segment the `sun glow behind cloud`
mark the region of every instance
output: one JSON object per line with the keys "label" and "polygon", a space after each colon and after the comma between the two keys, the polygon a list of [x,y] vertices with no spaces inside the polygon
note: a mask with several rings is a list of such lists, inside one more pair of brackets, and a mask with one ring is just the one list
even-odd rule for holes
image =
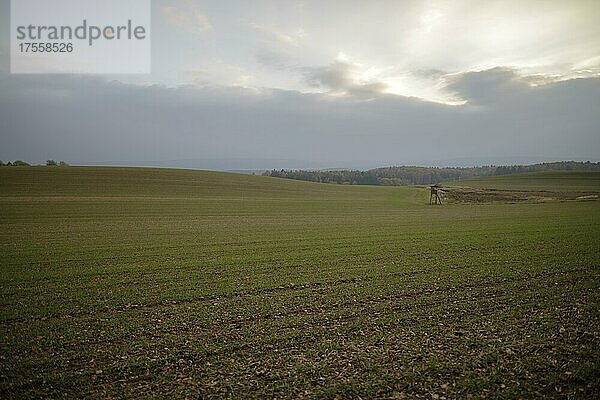
{"label": "sun glow behind cloud", "polygon": [[[541,76],[536,84],[576,77],[598,76],[600,72],[600,29],[596,21],[600,15],[600,2],[588,1],[552,2],[530,1],[384,1],[368,4],[359,1],[291,2],[289,7],[273,7],[280,3],[267,0],[256,2],[253,8],[242,2],[238,7],[226,7],[218,2],[182,1],[164,1],[166,29],[184,29],[195,32],[194,37],[179,41],[170,51],[177,51],[177,64],[166,67],[170,59],[158,60],[155,80],[164,84],[213,83],[219,85],[293,90],[308,93],[319,92],[337,96],[375,94],[408,96],[446,104],[461,104],[465,102],[445,87],[445,76],[470,71],[478,71],[499,67],[508,67],[525,76]],[[332,87],[325,82],[315,83],[315,71],[323,73],[328,68],[338,68],[337,73],[345,73],[342,87]],[[183,18],[186,10],[192,10],[194,18]],[[329,71],[329,77],[334,78],[335,71]],[[180,76],[179,80],[173,82],[172,76]]]}

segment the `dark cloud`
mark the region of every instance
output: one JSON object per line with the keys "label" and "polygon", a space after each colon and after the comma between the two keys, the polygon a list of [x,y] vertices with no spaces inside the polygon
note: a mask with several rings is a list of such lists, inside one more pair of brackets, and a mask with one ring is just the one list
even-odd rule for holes
{"label": "dark cloud", "polygon": [[324,67],[309,69],[305,76],[307,83],[314,87],[319,87],[328,89],[333,92],[355,95],[367,95],[382,94],[388,86],[382,82],[357,82],[353,75],[357,69],[355,65],[349,62],[338,60],[328,66]]}
{"label": "dark cloud", "polygon": [[600,106],[600,78],[580,78],[565,80],[540,76],[521,76],[515,70],[506,68],[494,68],[485,71],[469,72],[446,77],[446,89],[467,101],[468,105],[488,107],[492,112],[505,113],[507,118],[515,115],[526,114],[521,117],[525,120],[527,114],[541,126],[547,121],[555,120],[560,115],[575,126],[591,121],[597,122],[593,110]]}
{"label": "dark cloud", "polygon": [[512,97],[517,97],[523,95],[530,87],[529,83],[518,75],[513,69],[497,67],[489,70],[474,72],[469,72],[445,77],[446,85],[446,89],[453,91],[460,96],[472,103],[480,104],[486,104],[494,101],[499,98]]}
{"label": "dark cloud", "polygon": [[314,82],[332,89],[357,93],[363,89],[370,94],[368,99],[357,95],[334,97],[324,94],[304,94],[294,91],[190,86],[175,88],[130,85],[96,78],[70,76],[0,75],[0,160],[21,158],[36,162],[51,158],[83,163],[114,160],[128,161],[221,158],[282,159],[305,160],[307,164],[336,167],[360,167],[460,159],[482,160],[537,159],[600,159],[599,113],[600,79],[577,79],[533,87],[513,71],[498,69],[455,76],[449,86],[469,102],[463,106],[450,106],[381,93],[378,87],[356,86],[347,78],[348,68],[341,63],[313,75]]}

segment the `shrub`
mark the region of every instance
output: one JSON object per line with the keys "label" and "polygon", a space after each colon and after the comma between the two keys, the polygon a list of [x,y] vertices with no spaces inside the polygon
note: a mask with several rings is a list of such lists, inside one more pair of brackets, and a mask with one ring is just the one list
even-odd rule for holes
{"label": "shrub", "polygon": [[[30,164],[24,161],[20,160],[17,160],[12,163],[13,166],[30,166]],[[6,164],[9,165],[10,165],[10,163]]]}

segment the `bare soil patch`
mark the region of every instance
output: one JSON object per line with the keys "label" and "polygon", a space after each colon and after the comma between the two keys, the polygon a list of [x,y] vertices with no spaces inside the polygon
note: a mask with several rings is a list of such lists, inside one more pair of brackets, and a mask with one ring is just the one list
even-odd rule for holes
{"label": "bare soil patch", "polygon": [[479,188],[451,186],[444,186],[441,190],[442,199],[450,203],[476,203],[499,202],[533,202],[564,201],[568,200],[577,201],[592,201],[599,199],[598,193],[592,192],[531,190],[533,191],[519,190],[483,189]]}

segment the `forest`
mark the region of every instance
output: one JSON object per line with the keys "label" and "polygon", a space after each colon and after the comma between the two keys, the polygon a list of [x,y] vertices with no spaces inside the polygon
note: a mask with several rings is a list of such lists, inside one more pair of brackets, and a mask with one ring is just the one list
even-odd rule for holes
{"label": "forest", "polygon": [[497,166],[462,167],[432,167],[410,166],[398,166],[378,168],[365,171],[357,170],[268,170],[262,175],[267,176],[324,183],[394,186],[417,185],[424,185],[487,176],[492,176],[534,172],[555,171],[600,171],[600,163],[567,161],[527,165]]}

